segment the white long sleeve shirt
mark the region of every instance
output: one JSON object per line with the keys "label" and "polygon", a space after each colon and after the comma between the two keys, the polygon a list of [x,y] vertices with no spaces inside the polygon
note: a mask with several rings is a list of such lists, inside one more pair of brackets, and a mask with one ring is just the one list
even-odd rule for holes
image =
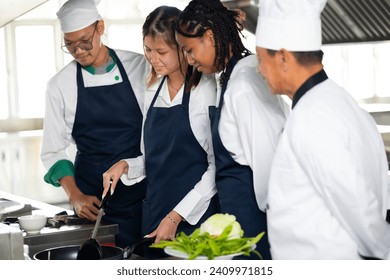
{"label": "white long sleeve shirt", "polygon": [[388,167],[383,142],[372,117],[358,106],[351,96],[329,79],[312,88],[299,100],[286,124],[275,155],[270,178],[269,194],[268,227],[272,259],[360,259],[359,254],[370,257],[389,258],[390,244],[390,225],[385,222],[386,209],[389,189],[388,184]]}
{"label": "white long sleeve shirt", "polygon": [[273,95],[269,90],[265,81],[256,71],[257,63],[256,55],[251,55],[238,61],[233,70],[224,97],[224,103],[222,109],[218,130],[223,144],[237,163],[248,166],[252,169],[255,195],[260,210],[265,211],[267,200],[268,183],[270,168],[276,147],[286,119],[290,112],[289,107],[280,96]]}
{"label": "white long sleeve shirt", "polygon": [[[71,135],[74,123],[77,105],[77,81],[76,77],[77,67],[77,62],[73,60],[48,81],[46,96],[46,106],[41,157],[44,166],[48,171],[58,160],[67,160],[74,162],[69,156],[67,149],[74,140]],[[119,50],[115,50],[116,53],[127,73],[134,92],[140,107],[141,111],[144,105],[145,81],[144,80],[149,66],[143,55],[126,51]],[[114,84],[122,82],[122,78],[118,66],[117,65],[108,73],[100,75],[93,75],[82,68],[83,79],[85,87],[91,87]]]}
{"label": "white long sleeve shirt", "polygon": [[[215,181],[215,165],[208,111],[208,106],[215,105],[216,97],[216,84],[213,76],[203,76],[199,84],[195,89],[192,89],[189,104],[189,116],[191,128],[198,142],[207,154],[209,164],[208,168],[198,183],[193,188],[179,203],[173,210],[180,214],[189,224],[196,224],[208,208],[211,199],[216,192]],[[128,174],[122,175],[121,180],[126,185],[131,185],[134,180],[145,177],[145,160],[143,156],[126,160],[129,166]],[[170,98],[166,80],[155,102],[153,107],[169,108],[181,104],[183,96],[183,86],[172,101]],[[161,81],[161,78],[151,87],[147,90],[145,95],[144,118],[144,123],[151,103],[154,96]],[[143,139],[141,142],[141,151],[144,155]]]}

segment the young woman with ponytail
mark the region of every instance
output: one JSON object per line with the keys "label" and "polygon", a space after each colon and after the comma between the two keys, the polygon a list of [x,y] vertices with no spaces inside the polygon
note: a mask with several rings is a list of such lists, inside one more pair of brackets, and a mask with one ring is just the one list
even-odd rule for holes
{"label": "young woman with ponytail", "polygon": [[[231,10],[227,8],[218,0],[192,0],[181,14],[175,27],[176,31],[176,39],[187,56],[188,63],[196,68],[191,81],[196,83],[200,78],[202,74],[216,74],[218,89],[216,106],[209,107],[214,151],[216,164],[216,182],[221,212],[235,215],[244,230],[244,236],[253,237],[263,231],[267,232],[267,222],[266,218],[268,181],[270,167],[274,152],[287,115],[289,111],[287,104],[279,97],[271,94],[264,80],[256,71],[257,63],[256,57],[245,47],[241,39],[243,27],[244,13],[238,10]],[[261,254],[263,259],[271,259],[267,234],[257,244],[257,251]],[[249,258],[258,258],[253,253]]]}

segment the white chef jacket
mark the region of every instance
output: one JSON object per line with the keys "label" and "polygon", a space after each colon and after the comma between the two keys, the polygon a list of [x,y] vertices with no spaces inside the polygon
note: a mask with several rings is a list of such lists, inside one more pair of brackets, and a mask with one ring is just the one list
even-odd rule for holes
{"label": "white chef jacket", "polygon": [[[222,107],[220,120],[218,128],[221,139],[224,146],[230,153],[233,159],[239,164],[248,166],[252,169],[253,175],[254,189],[258,206],[264,213],[267,203],[267,193],[270,168],[279,137],[283,128],[286,118],[289,114],[290,110],[287,104],[281,96],[273,95],[269,90],[265,81],[256,71],[257,65],[257,60],[255,55],[251,55],[238,61],[233,70],[224,95],[224,103]],[[220,96],[220,88],[218,91],[218,103]]]}
{"label": "white chef jacket", "polygon": [[[216,84],[214,76],[208,76],[204,75],[196,88],[191,90],[189,104],[189,116],[191,128],[197,141],[207,154],[209,165],[207,170],[203,175],[201,179],[193,188],[179,203],[173,210],[180,214],[189,224],[196,224],[203,215],[209,206],[210,200],[216,192],[215,181],[215,164],[208,111],[208,106],[215,105],[216,95]],[[122,182],[126,185],[130,185],[132,179],[145,177],[145,171],[144,156],[132,159],[126,159],[129,166],[128,174],[121,177]],[[167,85],[166,79],[155,102],[153,107],[169,108],[178,105],[182,103],[184,85],[171,102]],[[149,107],[161,81],[160,78],[156,83],[147,90],[145,95],[144,118],[144,123],[146,118]],[[141,151],[144,155],[144,152],[143,134],[142,132]]]}
{"label": "white chef jacket", "polygon": [[382,139],[371,116],[359,106],[347,92],[328,79],[309,90],[298,102],[286,124],[272,165],[269,189],[269,208],[267,213],[272,259],[360,259],[359,254],[379,258],[388,258],[390,247],[390,225],[385,222],[386,209],[388,195],[387,172],[388,168]]}
{"label": "white chef jacket", "polygon": [[[72,134],[77,105],[77,81],[76,77],[77,69],[77,62],[73,60],[48,81],[46,95],[46,106],[41,157],[44,166],[48,171],[58,160],[70,160],[67,150],[71,143],[75,144]],[[142,111],[144,104],[144,93],[146,88],[144,78],[147,74],[149,65],[143,55],[127,51],[119,50],[115,50],[116,53],[128,75],[131,84],[141,110]],[[108,73],[98,75],[94,75],[83,69],[81,69],[85,87],[91,87],[109,85],[122,82],[122,78],[118,66],[117,65]]]}

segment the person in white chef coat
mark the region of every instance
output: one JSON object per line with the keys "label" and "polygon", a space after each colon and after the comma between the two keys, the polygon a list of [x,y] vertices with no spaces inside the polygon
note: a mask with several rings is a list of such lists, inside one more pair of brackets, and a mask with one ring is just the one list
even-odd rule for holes
{"label": "person in white chef coat", "polygon": [[[68,196],[69,200],[78,216],[92,220],[96,220],[103,191],[102,174],[113,164],[121,159],[140,155],[140,144],[142,125],[142,112],[145,88],[144,78],[148,70],[148,65],[143,55],[126,51],[109,49],[101,40],[105,28],[104,21],[98,12],[95,2],[91,0],[68,0],[57,13],[63,34],[63,50],[72,55],[74,59],[53,77],[49,81],[47,87],[43,139],[41,159],[48,171],[44,178],[46,182],[55,186],[62,186]],[[146,181],[140,178],[130,189],[122,184],[118,185],[115,196],[111,197],[103,219],[119,225],[119,232],[116,236],[116,245],[122,247],[129,246],[141,238],[141,212],[142,202],[146,192]],[[68,156],[67,149],[73,143],[78,147],[75,161]]]}
{"label": "person in white chef coat", "polygon": [[344,89],[328,78],[322,64],[321,37],[321,25],[320,14],[326,3],[324,0],[308,1],[300,0],[293,1],[283,0],[259,0],[259,16],[256,34],[258,68],[267,81],[274,94],[285,94],[292,99],[292,113],[287,121],[276,152],[271,170],[268,195],[269,207],[267,211],[270,244],[273,259],[350,259],[373,258],[388,259],[390,250],[390,226],[385,220],[389,194],[388,179],[388,166],[381,136],[372,117],[358,105],[355,101]]}
{"label": "person in white chef coat", "polygon": [[[141,146],[143,156],[135,158],[130,158],[120,161],[110,168],[104,175],[105,191],[108,191],[110,179],[114,190],[117,182],[122,181],[126,184],[131,184],[133,180],[146,175],[148,180],[146,197],[143,203],[142,233],[150,238],[155,237],[155,243],[165,240],[172,240],[178,232],[184,232],[190,234],[206,219],[213,214],[219,212],[219,206],[216,197],[214,156],[212,147],[210,125],[208,114],[208,107],[215,104],[216,96],[216,84],[213,76],[209,77],[204,76],[196,85],[190,86],[189,79],[192,73],[192,67],[188,67],[184,53],[175,40],[175,32],[173,26],[181,11],[175,7],[161,6],[150,13],[143,24],[143,40],[145,56],[152,67],[147,79],[148,87],[145,96],[143,139]],[[148,253],[147,258],[155,258],[163,256],[157,253]]]}
{"label": "person in white chef coat", "polygon": [[[243,28],[242,22],[244,15],[242,11],[228,9],[218,0],[192,0],[180,16],[176,30],[176,39],[187,55],[188,62],[195,67],[198,73],[209,74],[216,74],[219,86],[216,106],[210,108],[211,127],[216,166],[216,183],[222,213],[234,214],[243,229],[245,237],[253,237],[265,230],[266,234],[257,245],[257,250],[264,259],[270,259],[270,255],[267,234],[266,209],[269,172],[271,163],[286,117],[289,113],[289,108],[280,96],[272,95],[268,89],[265,82],[256,71],[257,62],[256,58],[242,43],[240,33]],[[253,253],[249,258],[258,258]]]}

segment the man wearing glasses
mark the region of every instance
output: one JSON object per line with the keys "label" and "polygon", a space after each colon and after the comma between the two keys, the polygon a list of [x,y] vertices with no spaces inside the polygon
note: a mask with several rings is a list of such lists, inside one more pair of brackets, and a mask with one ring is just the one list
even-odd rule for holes
{"label": "man wearing glasses", "polygon": [[[147,72],[147,65],[143,55],[130,52],[110,49],[101,42],[105,26],[93,0],[68,0],[57,13],[63,34],[63,51],[72,55],[74,59],[60,71],[48,82],[46,98],[46,109],[41,160],[48,171],[44,180],[51,185],[63,187],[77,215],[92,221],[96,220],[103,191],[102,174],[120,159],[140,156],[140,145],[142,121],[143,95],[145,91],[144,78]],[[119,227],[119,233],[116,237],[116,245],[122,247],[132,244],[141,237],[141,205],[145,194],[146,182],[142,176],[132,186],[126,187],[119,181],[114,194],[110,199],[104,218],[107,222],[116,223]],[[66,150],[72,142],[77,145],[77,154],[73,164]]]}

